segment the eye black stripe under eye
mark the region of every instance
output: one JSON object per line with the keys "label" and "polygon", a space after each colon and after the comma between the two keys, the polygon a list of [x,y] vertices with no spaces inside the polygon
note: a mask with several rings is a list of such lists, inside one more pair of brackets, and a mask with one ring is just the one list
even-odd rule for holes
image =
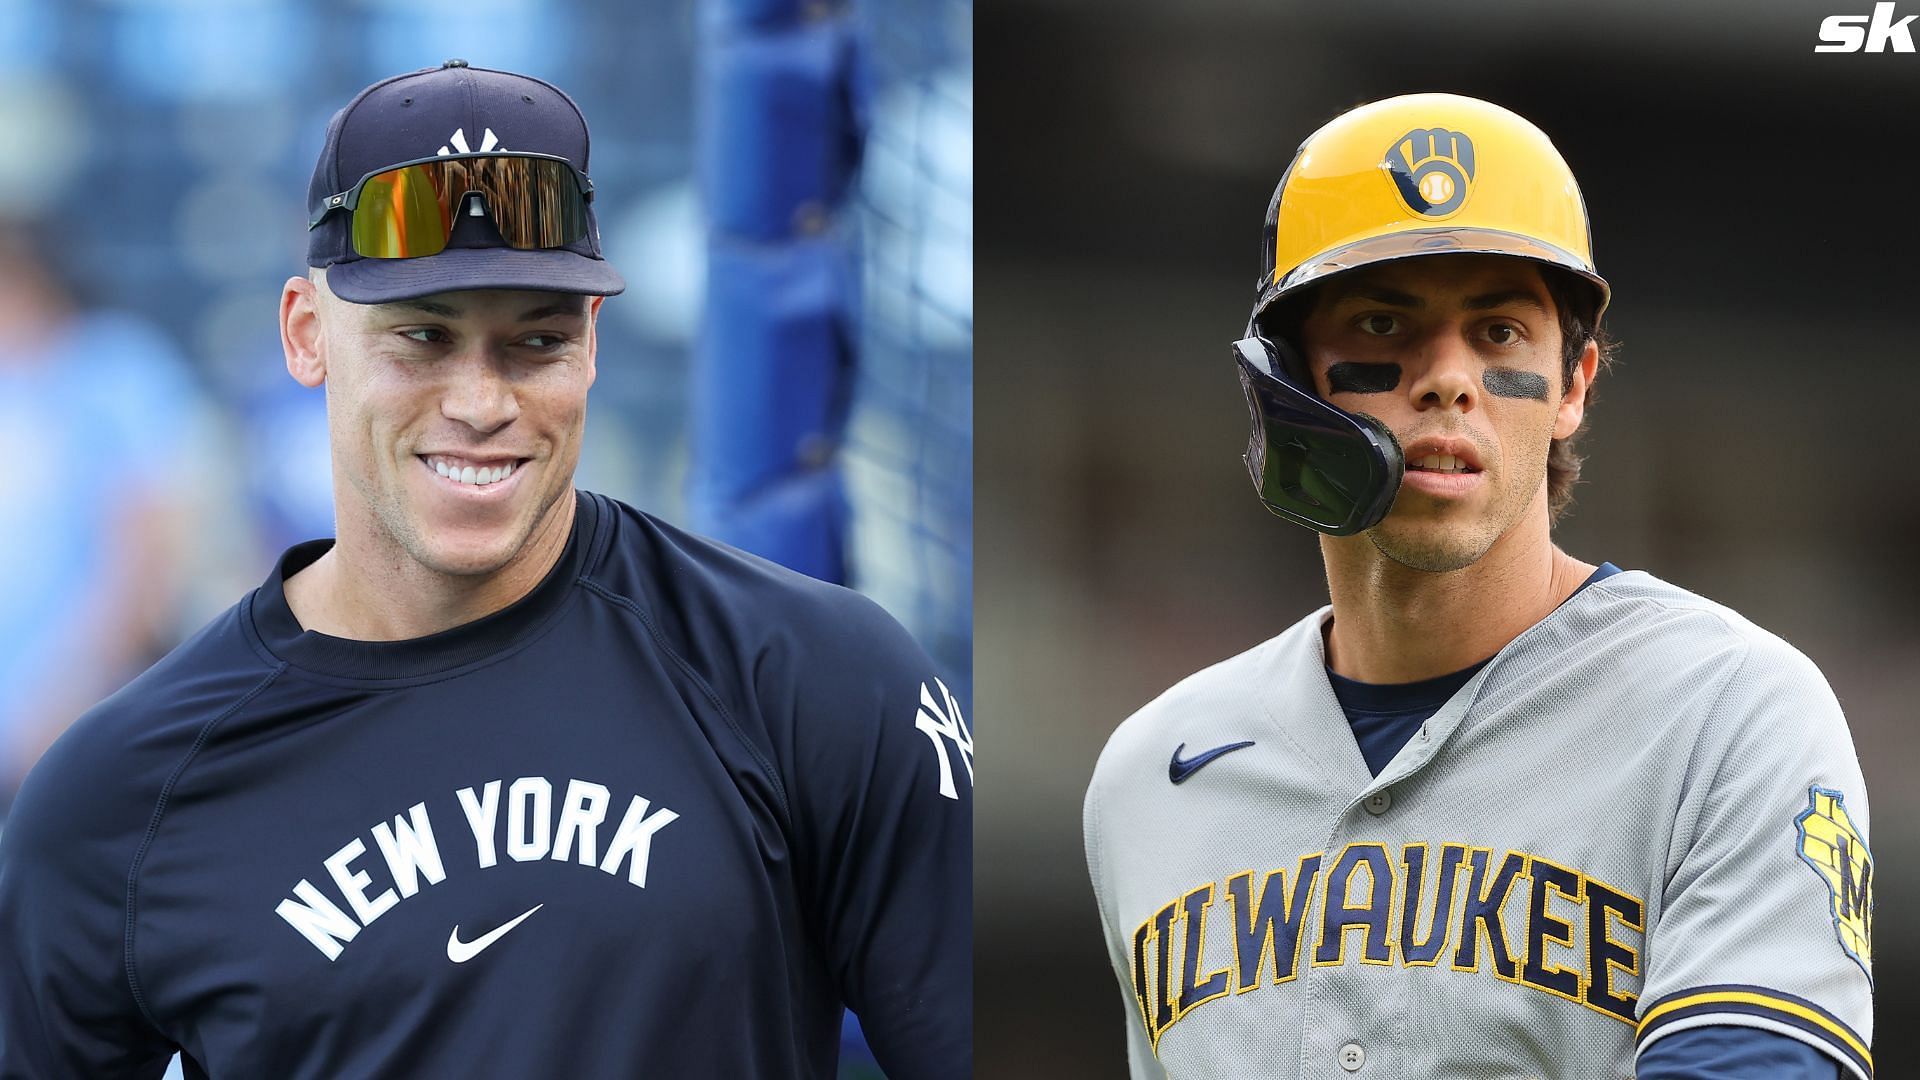
{"label": "eye black stripe under eye", "polygon": [[1488,367],[1482,374],[1483,385],[1489,394],[1500,397],[1533,400],[1544,402],[1548,400],[1548,386],[1546,378],[1536,373],[1501,367]]}
{"label": "eye black stripe under eye", "polygon": [[1328,367],[1327,376],[1330,391],[1369,394],[1390,392],[1397,387],[1402,373],[1400,365],[1391,363],[1366,363],[1338,362]]}

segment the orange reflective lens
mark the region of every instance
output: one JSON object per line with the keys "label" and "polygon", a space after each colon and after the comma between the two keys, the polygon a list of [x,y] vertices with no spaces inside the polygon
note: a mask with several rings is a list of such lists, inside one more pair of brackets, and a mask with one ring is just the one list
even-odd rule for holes
{"label": "orange reflective lens", "polygon": [[[339,202],[351,211],[351,244],[357,255],[374,258],[410,258],[434,255],[445,249],[459,213],[487,214],[509,247],[526,250],[561,247],[581,240],[587,233],[586,186],[571,165],[562,159],[511,155],[438,158],[409,164],[369,175]],[[484,211],[469,198],[476,194],[484,203]]]}

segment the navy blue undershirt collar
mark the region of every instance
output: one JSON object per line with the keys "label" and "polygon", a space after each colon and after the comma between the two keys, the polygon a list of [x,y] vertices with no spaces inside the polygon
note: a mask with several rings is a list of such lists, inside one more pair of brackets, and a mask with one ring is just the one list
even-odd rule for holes
{"label": "navy blue undershirt collar", "polygon": [[1400,714],[1419,711],[1436,711],[1490,661],[1483,660],[1465,669],[1437,677],[1410,683],[1376,684],[1350,679],[1328,670],[1328,676],[1340,705],[1346,713],[1373,715]]}
{"label": "navy blue undershirt collar", "polygon": [[271,653],[301,669],[352,679],[405,679],[447,671],[490,656],[537,632],[572,595],[572,585],[583,572],[599,518],[595,496],[576,492],[576,513],[566,546],[553,567],[533,590],[512,604],[480,619],[428,636],[398,641],[365,641],[342,638],[303,629],[291,611],[284,594],[284,580],[313,563],[335,543],[331,538],[304,542],[287,550],[261,587],[250,597],[251,620],[263,646]]}
{"label": "navy blue undershirt collar", "polygon": [[[1371,773],[1376,776],[1390,763],[1424,722],[1441,709],[1469,680],[1490,661],[1491,657],[1462,670],[1419,682],[1394,684],[1372,684],[1345,678],[1328,669],[1329,682],[1353,732],[1356,744]],[[1612,563],[1602,563],[1574,593],[1621,570]]]}

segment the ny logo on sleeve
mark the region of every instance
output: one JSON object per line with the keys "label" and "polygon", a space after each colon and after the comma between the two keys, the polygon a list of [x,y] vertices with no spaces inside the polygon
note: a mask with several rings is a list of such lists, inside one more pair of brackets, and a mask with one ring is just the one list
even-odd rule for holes
{"label": "ny logo on sleeve", "polygon": [[923,681],[921,688],[920,704],[915,719],[915,726],[927,736],[932,744],[940,770],[940,794],[949,799],[959,799],[952,768],[944,739],[951,739],[965,768],[970,788],[973,782],[974,741],[954,695],[937,677],[932,684],[940,690],[938,699]]}

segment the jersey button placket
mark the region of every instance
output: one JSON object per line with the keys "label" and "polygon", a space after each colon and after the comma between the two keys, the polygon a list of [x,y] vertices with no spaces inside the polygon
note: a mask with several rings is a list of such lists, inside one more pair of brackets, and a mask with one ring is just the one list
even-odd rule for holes
{"label": "jersey button placket", "polygon": [[1366,1057],[1364,1048],[1356,1043],[1348,1043],[1338,1051],[1336,1058],[1341,1068],[1348,1072],[1356,1072],[1364,1066]]}
{"label": "jersey button placket", "polygon": [[1366,797],[1361,804],[1370,815],[1377,817],[1383,815],[1389,811],[1394,803],[1390,791],[1383,789]]}

